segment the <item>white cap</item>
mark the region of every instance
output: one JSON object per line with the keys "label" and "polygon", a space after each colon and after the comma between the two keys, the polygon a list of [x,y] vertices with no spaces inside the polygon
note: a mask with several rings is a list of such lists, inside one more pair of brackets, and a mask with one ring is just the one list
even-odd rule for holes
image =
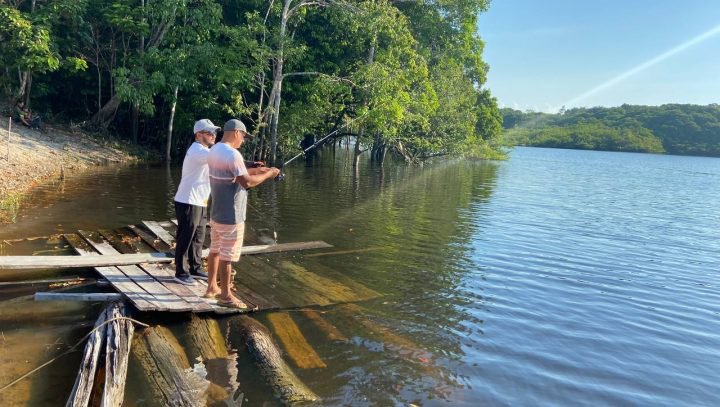
{"label": "white cap", "polygon": [[208,119],[202,119],[195,122],[193,130],[193,134],[204,131],[212,132],[213,133],[217,131],[221,127],[216,126]]}

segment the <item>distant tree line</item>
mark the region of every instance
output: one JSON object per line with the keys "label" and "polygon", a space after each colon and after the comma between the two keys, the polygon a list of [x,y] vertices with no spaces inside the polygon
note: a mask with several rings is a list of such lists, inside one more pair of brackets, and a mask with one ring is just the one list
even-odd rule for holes
{"label": "distant tree line", "polygon": [[478,15],[488,8],[489,0],[364,0],[243,0],[0,0],[0,86],[10,104],[20,100],[59,121],[82,122],[89,129],[116,134],[137,144],[164,151],[167,157],[181,156],[189,141],[193,120],[206,117],[221,122],[230,117],[240,117],[256,137],[247,147],[246,154],[272,162],[296,153],[298,141],[306,134],[322,135],[338,129],[355,140],[356,163],[360,153],[370,148],[373,159],[382,160],[388,152],[412,161],[439,154],[494,155],[502,119],[495,99],[484,87],[488,67],[481,56],[484,45],[477,32]]}
{"label": "distant tree line", "polygon": [[708,106],[676,104],[668,104],[660,106],[642,106],[626,105],[610,108],[601,107],[564,110],[557,114],[526,112],[505,108],[501,109],[506,142],[511,144],[563,148],[661,153],[689,155],[720,156],[720,105],[712,104]]}

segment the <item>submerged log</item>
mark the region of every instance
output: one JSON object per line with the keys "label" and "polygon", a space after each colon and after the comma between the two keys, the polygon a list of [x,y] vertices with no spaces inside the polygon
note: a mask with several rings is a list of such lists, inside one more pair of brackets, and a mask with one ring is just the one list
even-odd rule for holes
{"label": "submerged log", "polygon": [[192,314],[190,322],[186,326],[184,338],[186,343],[186,353],[189,361],[201,360],[205,365],[208,374],[207,379],[211,382],[208,391],[208,404],[213,405],[218,402],[233,401],[232,397],[239,387],[237,380],[238,371],[237,366],[237,359],[235,354],[230,355],[223,333],[217,320]]}
{"label": "submerged log", "polygon": [[275,333],[280,340],[287,354],[297,367],[302,369],[319,368],[323,368],[327,367],[318,354],[307,341],[296,324],[287,312],[277,312],[268,315],[268,319]]}
{"label": "submerged log", "polygon": [[227,358],[228,354],[226,342],[219,325],[215,319],[205,317],[201,317],[193,314],[190,322],[186,325],[185,336],[185,340],[187,343],[187,355],[189,360],[194,360],[199,357],[206,359]]}
{"label": "submerged log", "polygon": [[348,338],[333,325],[329,322],[324,319],[317,311],[310,309],[305,309],[300,312],[315,325],[320,331],[324,333],[327,339],[331,341],[336,341],[347,342]]}
{"label": "submerged log", "polygon": [[[101,350],[105,341],[106,329],[99,328],[92,332],[85,347],[78,374],[73,388],[65,406],[68,407],[83,407],[87,406],[93,391],[94,380],[99,362],[99,358]],[[112,308],[109,306],[101,312],[95,324],[95,329],[104,323],[108,318],[108,313]]]}
{"label": "submerged log", "polygon": [[143,376],[148,380],[144,381],[149,400],[153,400],[153,404],[165,406],[200,406],[205,405],[206,401],[205,395],[209,385],[208,381],[193,371],[183,349],[175,337],[168,329],[161,326],[156,326],[145,330],[133,340],[132,355],[134,362],[142,370]]}
{"label": "submerged log", "polygon": [[303,383],[292,371],[282,358],[279,350],[267,328],[254,319],[246,316],[240,316],[233,319],[231,323],[238,327],[241,335],[249,351],[254,358],[257,366],[268,384],[274,391],[276,396],[284,403],[289,404],[314,401],[318,400],[318,396]]}

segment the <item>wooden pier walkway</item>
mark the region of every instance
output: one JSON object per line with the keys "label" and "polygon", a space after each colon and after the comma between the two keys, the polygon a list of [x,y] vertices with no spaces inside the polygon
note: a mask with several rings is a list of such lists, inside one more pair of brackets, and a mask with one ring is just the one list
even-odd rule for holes
{"label": "wooden pier walkway", "polygon": [[[90,257],[99,260],[105,257],[119,260],[124,256],[146,256],[147,262],[136,261],[118,265],[99,266],[93,269],[138,310],[145,311],[238,313],[249,312],[216,305],[215,301],[202,298],[207,286],[205,280],[199,280],[195,286],[187,286],[174,281],[174,264],[168,264],[173,247],[176,225],[172,222],[143,221],[141,225],[133,225],[117,230],[81,231],[63,236],[76,253],[82,256],[83,264],[91,264]],[[257,253],[270,253],[282,251],[314,249],[333,247],[325,242],[307,242],[278,245],[251,244],[260,242],[257,237],[246,234],[246,242],[251,245],[244,247],[242,260],[236,266],[239,274],[235,281],[236,295],[256,310],[265,310],[327,305],[368,300],[381,295],[337,271],[325,271],[320,275],[289,261],[281,261],[276,264],[255,256],[246,256],[246,247]],[[64,264],[76,256],[62,256]]]}

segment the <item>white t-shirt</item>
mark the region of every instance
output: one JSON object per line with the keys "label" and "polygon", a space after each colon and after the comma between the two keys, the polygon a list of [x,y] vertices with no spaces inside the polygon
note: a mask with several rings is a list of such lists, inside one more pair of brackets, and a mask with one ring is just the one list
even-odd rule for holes
{"label": "white t-shirt", "polygon": [[230,225],[244,223],[246,216],[247,192],[238,182],[234,182],[235,177],[244,175],[248,173],[242,156],[239,151],[222,142],[215,145],[208,156],[209,173],[213,202],[210,219],[220,224]]}
{"label": "white t-shirt", "polygon": [[198,206],[206,207],[210,195],[209,172],[207,161],[210,149],[198,142],[194,142],[188,150],[185,156],[182,168],[182,176],[181,181],[174,199],[178,202]]}

